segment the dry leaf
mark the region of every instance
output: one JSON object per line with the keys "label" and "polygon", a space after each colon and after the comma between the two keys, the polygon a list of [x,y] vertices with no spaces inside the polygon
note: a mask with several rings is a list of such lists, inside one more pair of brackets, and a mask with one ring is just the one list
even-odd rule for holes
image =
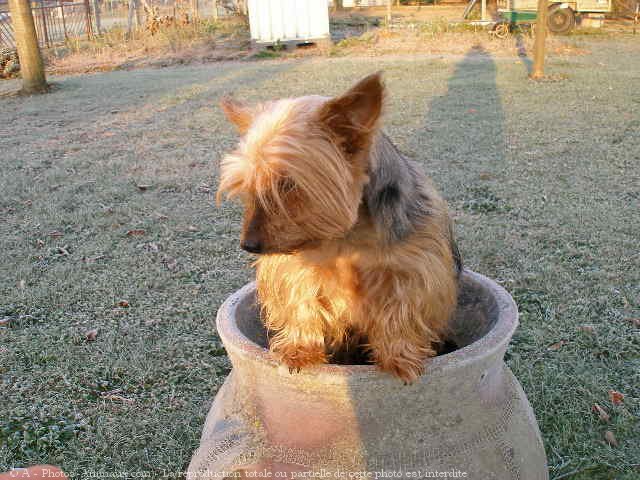
{"label": "dry leaf", "polygon": [[45,244],[44,240],[38,239],[37,238],[36,243],[37,248],[42,248]]}
{"label": "dry leaf", "polygon": [[127,237],[128,236],[140,236],[145,235],[146,231],[143,229],[133,229],[126,232]]}
{"label": "dry leaf", "polygon": [[85,263],[90,264],[94,263],[98,260],[105,258],[105,256],[104,255],[100,255],[98,256],[90,258],[84,257],[83,256],[82,261]]}
{"label": "dry leaf", "polygon": [[148,184],[137,184],[136,187],[141,191],[145,191],[152,187],[152,185]]}
{"label": "dry leaf", "polygon": [[85,338],[87,342],[91,342],[95,341],[97,337],[98,331],[97,329],[91,329],[85,333]]}
{"label": "dry leaf", "polygon": [[627,318],[626,321],[630,323],[634,326],[640,328],[640,318]]}
{"label": "dry leaf", "polygon": [[159,245],[157,243],[153,242],[148,242],[150,243],[143,244],[142,247],[145,250],[151,252],[157,253],[160,249]]}
{"label": "dry leaf", "polygon": [[166,268],[172,271],[176,269],[178,264],[177,260],[172,258],[166,258],[164,261]]}
{"label": "dry leaf", "polygon": [[11,319],[9,317],[5,317],[0,319],[0,326],[3,326],[8,325]]}
{"label": "dry leaf", "polygon": [[604,435],[606,442],[613,447],[617,447],[618,443],[616,438],[612,431],[606,431]]}
{"label": "dry leaf", "polygon": [[547,349],[547,350],[556,351],[560,349],[566,344],[568,343],[568,341],[563,339],[555,343],[550,345]]}
{"label": "dry leaf", "polygon": [[624,399],[624,394],[614,390],[609,390],[609,397],[611,402],[615,405],[619,405],[623,403]]}
{"label": "dry leaf", "polygon": [[188,230],[191,232],[197,232],[200,230],[195,226],[192,225],[188,227]]}
{"label": "dry leaf", "polygon": [[131,404],[135,403],[134,402],[134,400],[123,397],[119,395],[111,394],[105,394],[101,396],[102,398],[114,401],[119,401]]}
{"label": "dry leaf", "polygon": [[593,413],[597,413],[601,421],[605,422],[609,422],[610,418],[609,414],[600,405],[596,404],[594,404],[592,408]]}
{"label": "dry leaf", "polygon": [[60,255],[67,256],[69,255],[69,251],[66,249],[68,248],[65,244],[65,246],[57,248],[57,251]]}
{"label": "dry leaf", "polygon": [[201,184],[198,188],[198,192],[205,193],[210,193],[211,191],[211,189],[209,185],[205,184]]}
{"label": "dry leaf", "polygon": [[63,237],[62,236],[64,235],[59,231],[56,230],[49,232],[48,235],[53,238]]}
{"label": "dry leaf", "polygon": [[26,288],[26,282],[24,280],[20,280],[18,283],[18,287],[23,290],[24,289]]}
{"label": "dry leaf", "polygon": [[118,306],[125,308],[128,308],[129,306],[129,302],[126,300],[122,300],[118,302]]}
{"label": "dry leaf", "polygon": [[595,328],[591,325],[581,325],[579,328],[580,331],[592,334],[596,333],[595,332]]}

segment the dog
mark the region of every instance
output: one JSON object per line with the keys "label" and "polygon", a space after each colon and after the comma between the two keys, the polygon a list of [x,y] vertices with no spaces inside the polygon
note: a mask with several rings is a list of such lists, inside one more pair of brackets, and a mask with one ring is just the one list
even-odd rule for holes
{"label": "dog", "polygon": [[240,247],[256,256],[257,293],[263,319],[270,335],[269,347],[273,354],[292,371],[324,363],[341,352],[364,349],[372,364],[410,384],[424,373],[426,359],[436,355],[446,338],[448,324],[457,303],[458,280],[462,266],[447,205],[418,166],[401,153],[380,128],[385,91],[380,72],[363,78],[345,93],[334,98],[314,96],[278,100],[250,106],[229,97],[221,99],[221,108],[242,137],[237,148],[221,160],[217,202],[234,197],[243,202],[244,214]]}

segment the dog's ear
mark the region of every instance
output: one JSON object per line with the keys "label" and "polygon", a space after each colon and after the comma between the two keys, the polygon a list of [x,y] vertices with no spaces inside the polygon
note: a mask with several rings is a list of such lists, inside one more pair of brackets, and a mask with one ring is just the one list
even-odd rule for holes
{"label": "dog's ear", "polygon": [[322,106],[319,113],[320,120],[332,133],[337,139],[339,144],[347,154],[354,154],[361,150],[369,145],[381,114],[385,90],[383,85],[381,71],[364,78],[342,95],[332,99]]}
{"label": "dog's ear", "polygon": [[224,96],[220,102],[220,106],[229,121],[235,125],[239,133],[244,134],[249,128],[253,120],[254,113],[250,107],[228,96]]}

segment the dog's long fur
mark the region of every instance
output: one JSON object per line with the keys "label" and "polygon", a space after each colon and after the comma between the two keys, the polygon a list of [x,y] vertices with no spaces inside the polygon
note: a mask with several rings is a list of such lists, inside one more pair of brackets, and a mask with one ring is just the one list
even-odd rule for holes
{"label": "dog's long fur", "polygon": [[251,108],[226,98],[221,107],[243,136],[237,149],[222,160],[219,194],[242,198],[245,208],[241,246],[260,255],[256,261],[258,294],[267,328],[271,331],[270,349],[293,370],[328,361],[331,353],[363,345],[379,368],[411,383],[423,372],[425,358],[435,355],[456,304],[458,275],[462,265],[454,240],[446,205],[419,167],[400,153],[379,127],[384,91],[380,74],[368,76],[343,95],[332,99],[316,96],[275,101]]}

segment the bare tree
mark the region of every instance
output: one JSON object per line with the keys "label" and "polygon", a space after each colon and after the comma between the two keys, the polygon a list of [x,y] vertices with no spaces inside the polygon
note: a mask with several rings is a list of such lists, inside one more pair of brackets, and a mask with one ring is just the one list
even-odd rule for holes
{"label": "bare tree", "polygon": [[542,79],[544,75],[545,46],[547,31],[548,0],[538,0],[537,20],[535,28],[534,59],[532,70],[530,76],[531,79]]}
{"label": "bare tree", "polygon": [[41,53],[39,48],[37,36],[31,8],[29,0],[9,0],[9,5],[14,31],[19,60],[22,79],[22,91],[29,94],[47,92],[48,90]]}

